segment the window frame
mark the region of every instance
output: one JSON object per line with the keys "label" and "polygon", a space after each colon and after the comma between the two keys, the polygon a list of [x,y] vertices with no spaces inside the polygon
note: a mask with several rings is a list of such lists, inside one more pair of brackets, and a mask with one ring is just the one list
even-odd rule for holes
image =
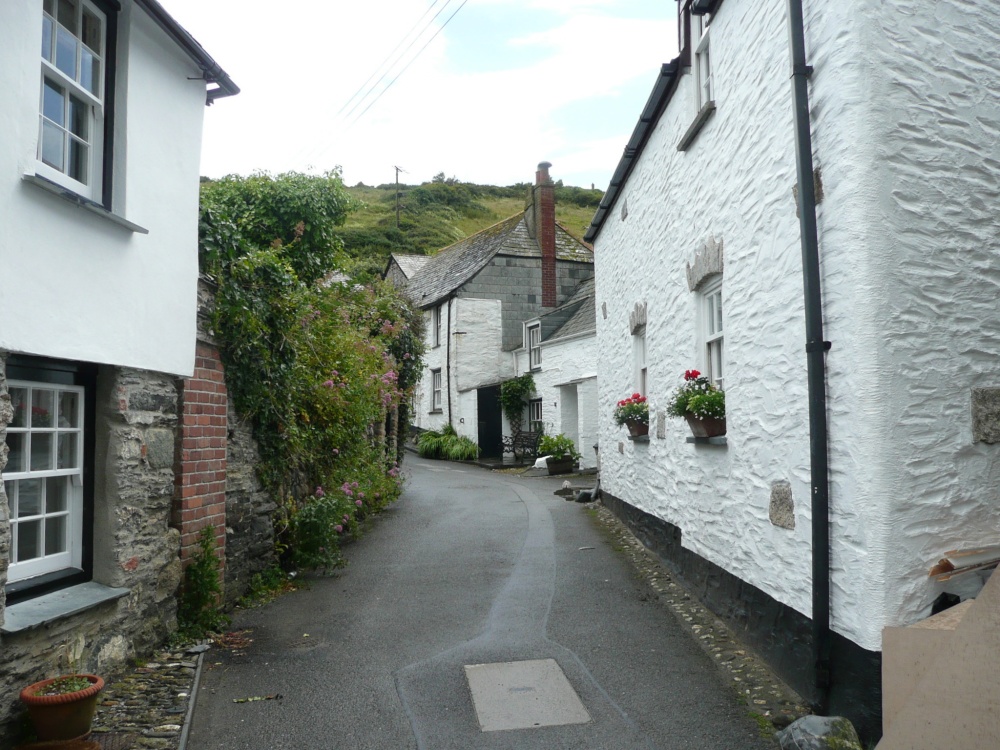
{"label": "window frame", "polygon": [[[8,498],[12,511],[8,526],[11,532],[10,561],[5,589],[8,605],[62,588],[91,580],[93,567],[94,471],[95,463],[96,365],[58,361],[20,355],[9,355],[6,367],[7,389],[25,387],[78,393],[79,428],[65,429],[60,427],[40,428],[38,434],[54,434],[74,432],[78,435],[76,447],[79,469],[77,481],[71,481],[76,516],[70,522],[70,550],[67,557],[61,556],[47,565],[33,558],[30,565],[17,569],[23,563],[14,563],[15,550],[13,500]],[[60,476],[73,476],[73,472],[54,469],[32,472],[27,462],[28,471],[13,472],[7,467],[2,473],[2,480],[9,493],[11,482]],[[7,434],[26,434],[25,430],[8,426]],[[30,453],[26,450],[25,460],[30,462]]]}
{"label": "window frame", "polygon": [[632,335],[633,357],[633,380],[635,391],[644,396],[648,396],[648,371],[646,325],[642,325],[635,330]]}
{"label": "window frame", "polygon": [[540,370],[542,365],[542,359],[540,347],[541,343],[541,333],[540,322],[526,327],[526,336],[528,355],[529,371],[536,371]]}
{"label": "window frame", "polygon": [[701,285],[698,290],[698,308],[699,342],[700,358],[703,363],[703,371],[710,382],[721,390],[724,390],[725,377],[725,355],[724,338],[725,334],[724,311],[723,280],[722,275],[716,275]]}
{"label": "window frame", "polygon": [[431,406],[430,413],[436,413],[441,412],[443,403],[442,394],[442,381],[441,368],[430,369],[431,379]]}
{"label": "window frame", "polygon": [[[112,196],[114,111],[118,5],[110,0],[61,0],[75,6],[76,33],[57,21],[60,0],[44,0],[42,31],[49,30],[49,59],[40,55],[38,127],[36,131],[35,176],[50,181],[112,211]],[[63,166],[59,167],[44,161],[46,122],[62,131]],[[85,179],[81,181],[70,174],[69,144],[75,140],[84,140],[88,153]],[[63,28],[74,41],[74,73],[72,77],[58,66],[59,32]],[[59,124],[46,117],[46,84],[64,89],[63,104],[63,123]],[[70,115],[72,97],[86,105],[87,137],[82,139],[71,133]],[[84,49],[93,52],[102,67],[94,81],[98,91],[93,93],[81,80]],[[100,50],[94,51],[84,43],[83,18],[86,13],[100,20]],[[43,47],[40,53],[44,52],[45,36],[43,32]]]}
{"label": "window frame", "polygon": [[690,14],[690,20],[691,28],[690,35],[692,47],[691,62],[691,67],[694,78],[694,89],[695,114],[699,113],[704,108],[714,103],[714,80],[711,62],[710,39],[711,14]]}
{"label": "window frame", "polygon": [[442,309],[442,305],[436,305],[432,311],[432,347],[436,348],[441,345]]}
{"label": "window frame", "polygon": [[536,398],[528,400],[528,421],[529,431],[539,433],[543,432],[544,423],[543,420],[543,398]]}

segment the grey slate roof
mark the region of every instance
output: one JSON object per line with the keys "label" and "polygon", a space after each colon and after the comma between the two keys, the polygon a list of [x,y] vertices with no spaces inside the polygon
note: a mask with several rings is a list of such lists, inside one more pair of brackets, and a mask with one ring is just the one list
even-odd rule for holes
{"label": "grey slate roof", "polygon": [[423,268],[430,259],[430,256],[408,254],[392,253],[390,257],[397,265],[405,276],[410,279]]}
{"label": "grey slate roof", "polygon": [[[540,257],[541,253],[536,240],[529,235],[524,215],[519,213],[439,251],[424,266],[410,281],[406,288],[407,293],[418,307],[426,308],[437,304],[466,283],[485,267],[493,257],[499,255],[529,257]],[[557,223],[556,228],[556,256],[558,260],[593,263],[593,253],[585,244],[575,238]]]}
{"label": "grey slate roof", "polygon": [[546,318],[562,318],[566,321],[544,338],[545,341],[551,341],[580,334],[596,333],[595,279],[590,279],[581,283],[575,294],[562,306],[542,316],[543,330],[546,326],[544,322]]}

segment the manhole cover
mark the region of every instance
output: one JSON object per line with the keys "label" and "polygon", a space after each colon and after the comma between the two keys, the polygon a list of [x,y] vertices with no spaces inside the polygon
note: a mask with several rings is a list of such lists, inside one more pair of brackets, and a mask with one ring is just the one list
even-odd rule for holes
{"label": "manhole cover", "polygon": [[587,723],[592,720],[555,659],[529,661],[472,665],[465,665],[465,670],[477,715],[482,731],[499,731]]}

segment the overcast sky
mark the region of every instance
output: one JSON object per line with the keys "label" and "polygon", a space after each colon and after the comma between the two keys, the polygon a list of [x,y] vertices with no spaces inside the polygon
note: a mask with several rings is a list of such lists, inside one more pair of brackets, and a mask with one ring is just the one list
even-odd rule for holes
{"label": "overcast sky", "polygon": [[346,184],[393,182],[395,165],[405,169],[400,180],[414,185],[441,173],[470,182],[502,185],[532,181],[538,161],[552,161],[552,176],[568,184],[606,188],[662,64],[676,55],[674,0],[464,0],[333,0],[288,0],[277,4],[260,0],[160,0],[166,9],[197,39],[243,90],[237,97],[218,100],[206,113],[201,173],[211,177],[256,171],[324,171],[340,164]]}

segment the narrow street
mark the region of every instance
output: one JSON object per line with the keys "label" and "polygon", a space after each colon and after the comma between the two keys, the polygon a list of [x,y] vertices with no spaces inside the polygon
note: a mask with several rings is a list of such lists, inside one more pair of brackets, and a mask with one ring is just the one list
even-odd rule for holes
{"label": "narrow street", "polygon": [[[214,650],[207,655],[188,750],[271,748],[469,749],[474,748],[690,748],[700,750],[750,750],[770,747],[698,645],[665,608],[646,596],[624,561],[595,526],[584,507],[552,494],[562,479],[513,477],[459,464],[427,461],[411,455],[406,458],[407,481],[402,499],[378,519],[372,532],[347,548],[348,567],[258,610],[238,612],[232,629],[249,629],[252,642],[243,651]],[[529,661],[499,695],[489,692],[504,667],[465,669],[471,665],[496,665]]]}

